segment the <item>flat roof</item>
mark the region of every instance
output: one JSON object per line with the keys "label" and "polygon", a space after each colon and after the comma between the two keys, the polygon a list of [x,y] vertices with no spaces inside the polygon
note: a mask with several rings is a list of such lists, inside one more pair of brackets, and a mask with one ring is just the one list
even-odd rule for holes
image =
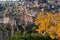
{"label": "flat roof", "polygon": [[0,0],[1,1],[20,1],[18,0]]}
{"label": "flat roof", "polygon": [[47,0],[50,1],[60,1],[60,0]]}

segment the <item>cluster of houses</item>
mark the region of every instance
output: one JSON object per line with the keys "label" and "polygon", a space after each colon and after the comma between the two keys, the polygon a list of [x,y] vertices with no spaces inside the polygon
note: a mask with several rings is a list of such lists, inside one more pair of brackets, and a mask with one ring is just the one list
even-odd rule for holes
{"label": "cluster of houses", "polygon": [[[18,0],[20,1],[10,2],[12,1],[6,2],[0,2],[0,10],[3,10],[1,11],[0,12],[0,24],[6,26],[6,25],[10,25],[12,35],[14,32],[15,31],[19,31],[21,29],[25,31],[27,30],[25,29],[30,29],[34,26],[35,26],[34,22],[36,17],[37,17],[38,13],[42,10],[41,9],[47,10],[53,12],[57,12],[58,9],[59,11],[60,6],[59,2],[56,1],[56,4],[55,1],[52,1],[52,4],[51,1],[43,0],[45,1],[39,0]],[[0,27],[2,27],[1,25]],[[53,3],[54,3],[54,4],[53,5]],[[52,9],[52,7],[53,7],[53,8]],[[4,28],[5,28],[5,27],[4,26]]]}

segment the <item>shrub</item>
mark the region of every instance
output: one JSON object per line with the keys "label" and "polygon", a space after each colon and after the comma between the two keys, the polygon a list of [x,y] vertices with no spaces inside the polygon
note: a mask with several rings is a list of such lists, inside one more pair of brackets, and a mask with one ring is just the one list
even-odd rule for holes
{"label": "shrub", "polygon": [[50,12],[46,12],[44,16],[44,13],[40,12],[38,16],[36,18],[35,23],[38,27],[37,32],[40,34],[44,34],[45,33],[49,34],[49,36],[53,39],[58,38],[56,39],[60,38],[60,12],[54,14]]}
{"label": "shrub", "polygon": [[45,36],[39,35],[33,34],[35,35],[29,34],[21,34],[23,35],[19,34],[17,34],[12,36],[8,39],[11,40],[52,40],[49,36]]}

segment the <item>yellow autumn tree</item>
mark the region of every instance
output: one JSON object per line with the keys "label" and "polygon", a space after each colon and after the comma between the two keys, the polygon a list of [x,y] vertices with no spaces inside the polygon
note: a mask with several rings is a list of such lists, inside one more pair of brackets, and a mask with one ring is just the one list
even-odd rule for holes
{"label": "yellow autumn tree", "polygon": [[44,32],[48,34],[49,34],[52,39],[57,38],[59,38],[60,36],[60,12],[54,14],[50,12],[46,12],[44,13],[40,12],[36,18],[35,20],[35,24],[39,27],[38,28],[36,31],[40,34],[43,34]]}

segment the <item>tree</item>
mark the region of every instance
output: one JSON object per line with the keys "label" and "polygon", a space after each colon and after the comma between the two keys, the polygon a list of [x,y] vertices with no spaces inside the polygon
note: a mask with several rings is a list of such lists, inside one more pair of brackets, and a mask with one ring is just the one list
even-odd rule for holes
{"label": "tree", "polygon": [[40,34],[45,34],[43,33],[49,34],[49,35],[52,39],[56,38],[60,38],[60,12],[54,14],[50,12],[46,12],[44,15],[41,11],[36,18],[35,20],[35,24],[39,27],[38,28],[36,31]]}

